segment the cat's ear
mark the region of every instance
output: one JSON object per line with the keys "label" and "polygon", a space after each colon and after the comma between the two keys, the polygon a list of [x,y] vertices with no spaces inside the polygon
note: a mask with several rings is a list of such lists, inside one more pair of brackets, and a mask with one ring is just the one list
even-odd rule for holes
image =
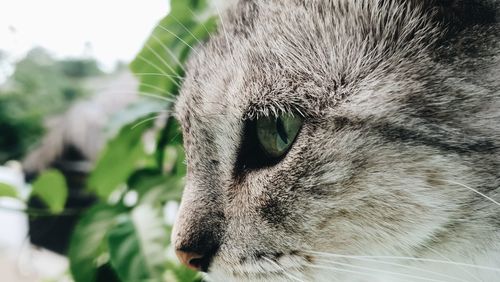
{"label": "cat's ear", "polygon": [[500,5],[500,1],[494,0],[411,0],[417,5],[424,5],[424,9],[433,13],[436,19],[452,29],[462,29],[471,26],[488,24],[496,22],[497,18],[496,14]]}

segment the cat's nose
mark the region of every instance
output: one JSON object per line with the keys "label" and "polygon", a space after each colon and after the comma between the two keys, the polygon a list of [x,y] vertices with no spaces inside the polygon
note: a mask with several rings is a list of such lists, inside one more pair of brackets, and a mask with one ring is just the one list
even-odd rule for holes
{"label": "cat's nose", "polygon": [[206,272],[208,268],[210,262],[210,258],[208,258],[204,255],[193,252],[188,252],[180,250],[176,250],[176,254],[181,263],[193,270]]}
{"label": "cat's nose", "polygon": [[195,235],[195,234],[184,233],[183,236],[177,237],[176,248],[176,254],[181,263],[194,270],[198,271],[207,272],[214,257],[217,252],[219,244],[215,237],[209,232],[201,231]]}
{"label": "cat's nose", "polygon": [[223,213],[213,205],[204,201],[198,199],[199,196],[190,194],[192,186],[187,184],[179,212],[172,231],[172,242],[174,246],[176,254],[181,263],[196,271],[208,272],[208,271],[213,260],[216,256],[222,243],[222,237],[224,233],[224,227],[225,218]]}

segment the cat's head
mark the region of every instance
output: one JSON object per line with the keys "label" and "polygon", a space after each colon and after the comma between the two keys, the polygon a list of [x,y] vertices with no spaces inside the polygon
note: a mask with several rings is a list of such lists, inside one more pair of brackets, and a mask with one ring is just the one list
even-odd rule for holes
{"label": "cat's head", "polygon": [[471,176],[469,155],[489,153],[494,142],[486,138],[462,135],[455,127],[463,122],[457,111],[468,112],[480,106],[454,81],[449,68],[436,60],[438,53],[432,48],[446,35],[436,17],[438,13],[411,1],[241,1],[224,16],[217,35],[193,54],[176,110],[183,129],[188,168],[187,183],[173,235],[175,246],[184,262],[223,280],[289,280],[320,275],[319,261],[329,259],[317,252],[356,255],[383,254],[411,254],[443,232],[454,219],[461,217],[462,206],[470,202],[471,190],[457,188],[458,183],[468,183]]}

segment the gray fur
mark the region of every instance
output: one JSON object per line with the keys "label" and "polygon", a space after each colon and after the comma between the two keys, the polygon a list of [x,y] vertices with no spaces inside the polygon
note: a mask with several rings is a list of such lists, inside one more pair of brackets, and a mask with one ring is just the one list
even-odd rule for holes
{"label": "gray fur", "polygon": [[[192,57],[177,108],[177,115],[183,126],[188,164],[187,184],[173,236],[176,248],[215,254],[209,269],[209,277],[216,281],[396,281],[422,281],[408,277],[388,276],[384,273],[363,271],[358,268],[368,263],[356,259],[323,257],[315,252],[349,255],[390,255],[446,260],[493,267],[500,267],[500,207],[477,192],[500,202],[500,27],[497,21],[499,1],[309,0],[241,0],[224,13],[219,32]],[[305,123],[293,147],[282,161],[269,168],[235,172],[246,120],[283,112],[304,115]],[[500,281],[500,273],[471,267],[465,270],[457,265],[398,260],[398,263],[427,270],[417,272],[373,262],[372,267],[443,281],[452,281],[449,275],[468,282],[473,276],[482,281]],[[358,269],[326,263],[325,259],[355,265]],[[332,269],[332,267],[364,272],[365,276]],[[439,272],[445,276],[432,276],[429,271]]]}

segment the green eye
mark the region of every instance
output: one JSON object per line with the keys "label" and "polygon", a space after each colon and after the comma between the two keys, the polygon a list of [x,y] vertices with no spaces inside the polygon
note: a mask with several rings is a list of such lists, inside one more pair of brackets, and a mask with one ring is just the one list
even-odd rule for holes
{"label": "green eye", "polygon": [[287,114],[276,117],[263,117],[256,120],[256,134],[261,147],[270,157],[277,158],[285,154],[293,143],[303,123],[302,118]]}

